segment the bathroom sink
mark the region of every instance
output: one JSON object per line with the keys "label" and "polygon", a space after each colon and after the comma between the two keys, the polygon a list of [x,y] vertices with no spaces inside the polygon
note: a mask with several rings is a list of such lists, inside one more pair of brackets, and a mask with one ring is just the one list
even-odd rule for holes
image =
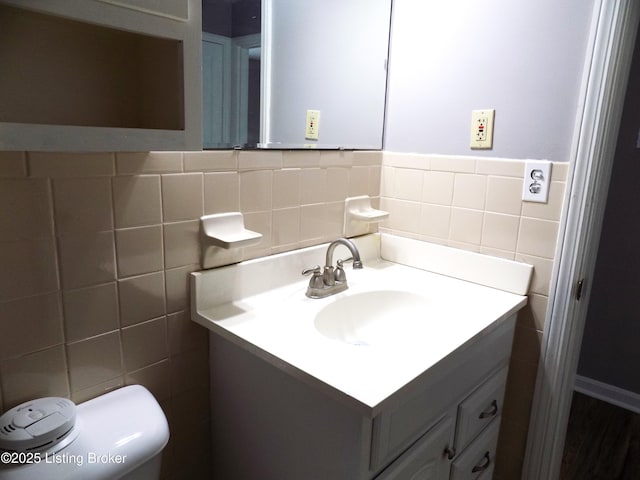
{"label": "bathroom sink", "polygon": [[[532,267],[480,254],[385,234],[360,236],[354,240],[365,268],[347,271],[349,289],[323,298],[310,298],[305,296],[310,280],[301,276],[301,271],[326,260],[327,245],[313,246],[191,274],[192,320],[279,369],[356,408],[379,409],[401,389],[459,348],[493,331],[524,305]],[[336,258],[347,258],[352,253],[341,244],[335,252]]]}
{"label": "bathroom sink", "polygon": [[327,338],[360,347],[393,345],[400,343],[411,343],[416,340],[424,340],[428,330],[433,333],[436,305],[428,297],[405,291],[382,290],[370,291],[344,296],[323,307],[315,316],[314,323],[316,330]]}

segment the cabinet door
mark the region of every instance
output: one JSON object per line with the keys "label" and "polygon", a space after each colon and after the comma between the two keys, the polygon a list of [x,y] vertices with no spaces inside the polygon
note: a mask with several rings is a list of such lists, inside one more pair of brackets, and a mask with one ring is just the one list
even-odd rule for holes
{"label": "cabinet door", "polygon": [[448,416],[441,420],[418,440],[415,444],[378,476],[375,480],[445,480],[449,478],[450,462],[445,451],[452,445],[452,436],[454,427],[452,418]]}

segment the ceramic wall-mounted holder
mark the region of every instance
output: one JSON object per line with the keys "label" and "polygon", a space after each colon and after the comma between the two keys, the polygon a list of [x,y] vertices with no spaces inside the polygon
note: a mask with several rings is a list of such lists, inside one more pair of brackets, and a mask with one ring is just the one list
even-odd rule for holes
{"label": "ceramic wall-mounted holder", "polygon": [[240,260],[240,249],[257,244],[262,240],[262,234],[245,228],[243,214],[239,212],[228,212],[203,216],[200,218],[202,227],[202,268],[210,268],[228,263],[233,263]]}
{"label": "ceramic wall-mounted holder", "polygon": [[371,204],[371,198],[365,194],[364,196],[350,197],[345,199],[345,207],[343,232],[346,237],[351,237],[369,233],[369,225],[373,223],[378,223],[388,218],[389,213],[385,211],[374,209]]}

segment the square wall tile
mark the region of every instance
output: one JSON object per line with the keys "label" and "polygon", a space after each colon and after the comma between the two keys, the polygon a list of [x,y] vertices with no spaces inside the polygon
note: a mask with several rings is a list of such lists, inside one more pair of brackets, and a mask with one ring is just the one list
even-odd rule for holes
{"label": "square wall tile", "polygon": [[482,237],[482,228],[484,212],[476,210],[472,210],[459,208],[452,208],[450,235],[450,240],[454,242],[458,242],[476,245],[480,245]]}
{"label": "square wall tile", "polygon": [[164,234],[165,264],[167,269],[197,263],[200,261],[200,222],[197,220],[193,221],[166,224],[163,226]]}
{"label": "square wall tile", "polygon": [[481,210],[485,208],[485,199],[486,193],[487,177],[483,175],[460,174],[456,174],[454,182],[453,206],[467,208],[477,209]]}
{"label": "square wall tile", "polygon": [[65,235],[58,238],[63,289],[73,289],[108,282],[115,279],[115,244],[113,231]]}
{"label": "square wall tile", "polygon": [[558,222],[536,219],[535,218],[521,217],[520,228],[518,238],[517,253],[541,257],[549,259],[553,259],[555,255],[556,244],[559,226]]}
{"label": "square wall tile", "polygon": [[209,214],[240,211],[239,188],[239,176],[237,172],[218,172],[216,173],[208,173],[204,174],[204,213]]}
{"label": "square wall tile", "polygon": [[303,205],[321,203],[325,202],[328,197],[327,192],[327,169],[315,168],[307,168],[301,170],[301,204]]}
{"label": "square wall tile", "polygon": [[65,291],[63,295],[65,323],[66,341],[73,342],[85,339],[115,330],[119,327],[117,291],[115,282],[76,290]]}
{"label": "square wall tile", "polygon": [[514,215],[520,215],[522,208],[522,192],[523,182],[521,178],[500,177],[490,176],[488,178],[486,209],[487,211]]}
{"label": "square wall tile", "polygon": [[254,171],[240,172],[240,208],[243,213],[263,211],[269,211],[272,207],[272,170],[258,170]]}
{"label": "square wall tile", "polygon": [[115,378],[122,375],[120,335],[117,331],[66,345],[71,390],[76,391],[88,388]]}
{"label": "square wall tile", "polygon": [[299,206],[301,197],[301,169],[284,169],[282,170],[277,170],[273,172],[273,209]]}
{"label": "square wall tile", "polygon": [[0,360],[33,352],[63,343],[61,306],[58,292],[23,299],[0,303],[0,356]]}
{"label": "square wall tile", "polygon": [[190,174],[162,175],[162,196],[163,218],[163,222],[172,222],[197,219],[203,215],[203,175],[199,173],[194,173]]}
{"label": "square wall tile", "polygon": [[2,385],[4,408],[8,409],[26,401],[41,397],[56,396],[69,397],[69,388],[67,376],[67,367],[65,362],[64,347],[60,345],[48,349],[0,362],[0,378]]}
{"label": "square wall tile", "polygon": [[113,230],[113,219],[111,189],[110,179],[106,177],[94,177],[90,178],[62,178],[53,180],[57,234],[91,231]]}
{"label": "square wall tile", "polygon": [[7,241],[53,235],[53,213],[51,191],[48,179],[11,179],[9,180],[0,180],[0,241]]}
{"label": "square wall tile", "polygon": [[418,170],[402,168],[398,168],[395,173],[394,180],[395,183],[394,188],[395,195],[397,199],[419,201],[421,198],[423,186],[423,179],[424,173],[422,170]]}
{"label": "square wall tile", "polygon": [[128,326],[165,315],[165,295],[164,272],[154,273],[130,278],[118,281],[118,288],[120,308],[120,314],[121,326]]}
{"label": "square wall tile", "polygon": [[157,224],[162,223],[160,176],[156,175],[141,175],[137,176],[131,176],[113,177],[112,182],[114,204],[115,224],[116,228],[122,228]]}
{"label": "square wall tile", "polygon": [[0,242],[0,264],[2,268],[0,272],[0,301],[4,301],[29,296],[53,292],[59,288],[58,275],[56,260],[55,241],[53,237],[43,237],[37,239],[6,242]]}
{"label": "square wall tile", "polygon": [[381,207],[382,210],[389,211],[390,215],[388,221],[388,227],[406,232],[416,233],[417,234],[420,227],[419,220],[421,216],[421,211],[422,205],[417,202],[398,200],[392,202],[388,202],[386,207]]}
{"label": "square wall tile", "polygon": [[449,172],[428,171],[423,173],[423,184],[422,201],[428,203],[450,206],[453,200],[454,183],[455,175]]}
{"label": "square wall tile", "polygon": [[420,233],[430,237],[435,237],[443,239],[448,239],[451,219],[451,207],[440,205],[424,204],[421,206],[420,229]]}
{"label": "square wall tile", "polygon": [[520,216],[508,215],[488,212],[484,212],[484,223],[482,233],[482,246],[513,252],[515,252],[517,242]]}
{"label": "square wall tile", "polygon": [[162,225],[155,225],[153,226],[129,228],[116,230],[116,248],[118,272],[118,277],[120,278],[158,271],[164,269],[163,254]]}
{"label": "square wall tile", "polygon": [[127,372],[131,372],[158,362],[168,358],[168,350],[167,327],[166,317],[160,317],[160,318],[137,324],[133,326],[122,329],[122,340],[124,367]]}

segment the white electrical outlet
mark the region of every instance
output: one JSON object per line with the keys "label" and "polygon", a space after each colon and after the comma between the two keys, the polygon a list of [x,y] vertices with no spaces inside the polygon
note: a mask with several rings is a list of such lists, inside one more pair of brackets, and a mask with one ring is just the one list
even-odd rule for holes
{"label": "white electrical outlet", "polygon": [[305,139],[312,140],[318,140],[319,136],[319,132],[320,110],[307,110],[306,116],[306,120]]}
{"label": "white electrical outlet", "polygon": [[547,161],[526,161],[522,197],[523,201],[543,203],[547,203],[551,178],[551,162]]}
{"label": "white electrical outlet", "polygon": [[470,147],[474,149],[492,149],[493,133],[493,129],[495,110],[493,109],[485,109],[483,110],[473,110],[472,113],[471,126],[470,143]]}

